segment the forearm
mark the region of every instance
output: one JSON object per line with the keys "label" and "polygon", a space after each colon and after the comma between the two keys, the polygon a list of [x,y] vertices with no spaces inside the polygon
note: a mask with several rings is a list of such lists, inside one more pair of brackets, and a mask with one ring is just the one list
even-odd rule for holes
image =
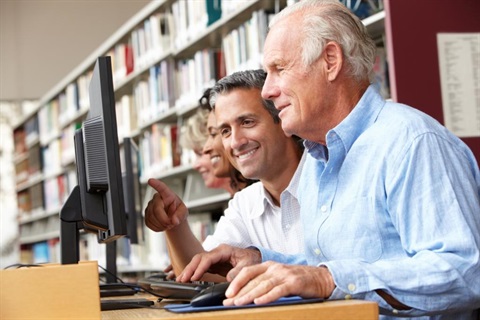
{"label": "forearm", "polygon": [[185,220],[175,228],[165,232],[171,262],[175,275],[180,274],[188,263],[190,262],[194,255],[205,251],[199,241],[192,232],[187,221]]}
{"label": "forearm", "polygon": [[480,296],[478,275],[474,275],[475,271],[466,273],[469,277],[463,276],[453,267],[440,257],[435,257],[434,252],[421,257],[407,258],[395,260],[381,260],[373,263],[351,260],[333,261],[323,264],[328,267],[333,276],[336,288],[330,299],[341,299],[350,298],[371,300],[377,302],[383,313],[395,312],[399,315],[412,316],[426,315],[444,310],[466,310],[479,303]]}

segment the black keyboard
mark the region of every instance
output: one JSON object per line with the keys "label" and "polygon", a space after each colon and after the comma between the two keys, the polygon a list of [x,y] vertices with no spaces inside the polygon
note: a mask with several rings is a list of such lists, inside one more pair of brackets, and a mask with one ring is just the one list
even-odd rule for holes
{"label": "black keyboard", "polygon": [[142,298],[138,298],[140,299],[117,299],[101,300],[101,311],[108,310],[128,309],[135,308],[140,308],[152,306],[154,302],[150,300]]}
{"label": "black keyboard", "polygon": [[[150,290],[154,292],[157,295],[165,299],[189,300],[201,291],[206,288],[214,284],[213,282],[198,281],[194,281],[187,283],[182,283],[171,280],[159,281],[158,280],[150,282]],[[144,279],[139,281],[139,284],[142,286],[146,285],[148,280]]]}
{"label": "black keyboard", "polygon": [[100,284],[100,297],[124,296],[133,295],[138,292],[138,290],[127,285],[122,283],[108,283],[106,284]]}

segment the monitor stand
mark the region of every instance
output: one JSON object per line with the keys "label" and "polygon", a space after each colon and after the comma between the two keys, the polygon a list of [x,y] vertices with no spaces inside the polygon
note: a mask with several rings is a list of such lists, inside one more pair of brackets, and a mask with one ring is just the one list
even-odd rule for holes
{"label": "monitor stand", "polygon": [[[83,223],[81,211],[80,192],[78,184],[74,188],[60,211],[61,225],[60,235],[61,255],[61,264],[75,264],[79,262],[79,239],[80,241],[79,231],[83,229],[89,231]],[[135,294],[137,291],[129,287],[117,282],[117,267],[116,262],[117,246],[116,241],[112,241],[106,244],[106,285],[100,285],[100,293],[101,297],[118,296],[126,296]]]}

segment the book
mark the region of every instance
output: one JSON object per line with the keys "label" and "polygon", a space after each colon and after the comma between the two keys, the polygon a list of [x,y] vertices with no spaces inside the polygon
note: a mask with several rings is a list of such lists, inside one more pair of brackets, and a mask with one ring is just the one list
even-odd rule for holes
{"label": "book", "polygon": [[14,153],[18,156],[22,155],[23,154],[27,151],[26,140],[26,130],[22,127],[21,127],[13,131],[14,147]]}
{"label": "book", "polygon": [[24,125],[25,131],[25,141],[27,148],[33,145],[38,142],[39,136],[39,128],[38,117],[39,116],[35,115],[25,122],[25,127]]}
{"label": "book", "polygon": [[15,166],[15,175],[17,187],[28,180],[29,172],[28,174],[29,163],[28,158],[24,158],[21,161],[16,163]]}
{"label": "book", "polygon": [[33,145],[28,151],[28,172],[29,176],[33,176],[41,172],[42,170],[41,154],[39,145]]}
{"label": "book", "polygon": [[51,100],[40,109],[39,114],[39,137],[41,145],[46,145],[52,140],[56,138],[60,135],[59,110],[59,101],[60,100],[56,99]]}
{"label": "book", "polygon": [[24,190],[17,193],[17,205],[19,212],[19,216],[23,216],[31,211],[31,201],[30,194],[28,190]]}
{"label": "book", "polygon": [[207,26],[209,26],[221,18],[222,14],[222,1],[220,0],[212,0],[210,1],[205,1],[207,16],[208,17],[207,22]]}
{"label": "book", "polygon": [[34,264],[45,263],[50,262],[50,258],[48,242],[47,241],[43,241],[43,242],[34,243],[32,246],[33,258],[33,262]]}
{"label": "book", "polygon": [[177,129],[177,124],[166,124],[158,123],[150,126],[150,130],[144,132],[139,144],[140,162],[141,180],[157,176],[166,170],[181,165],[181,151],[178,144]]}

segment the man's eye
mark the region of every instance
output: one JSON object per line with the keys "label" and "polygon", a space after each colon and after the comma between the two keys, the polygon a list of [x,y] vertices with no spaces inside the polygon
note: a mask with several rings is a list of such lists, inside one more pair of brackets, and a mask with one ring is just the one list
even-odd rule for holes
{"label": "man's eye", "polygon": [[273,70],[275,73],[279,73],[284,70],[284,67],[282,66],[281,66],[278,65],[274,66]]}
{"label": "man's eye", "polygon": [[251,126],[255,123],[254,122],[253,120],[247,120],[249,119],[245,120],[244,120],[242,124],[245,126]]}
{"label": "man's eye", "polygon": [[221,136],[224,137],[228,136],[230,134],[230,130],[228,129],[222,129],[220,132]]}

